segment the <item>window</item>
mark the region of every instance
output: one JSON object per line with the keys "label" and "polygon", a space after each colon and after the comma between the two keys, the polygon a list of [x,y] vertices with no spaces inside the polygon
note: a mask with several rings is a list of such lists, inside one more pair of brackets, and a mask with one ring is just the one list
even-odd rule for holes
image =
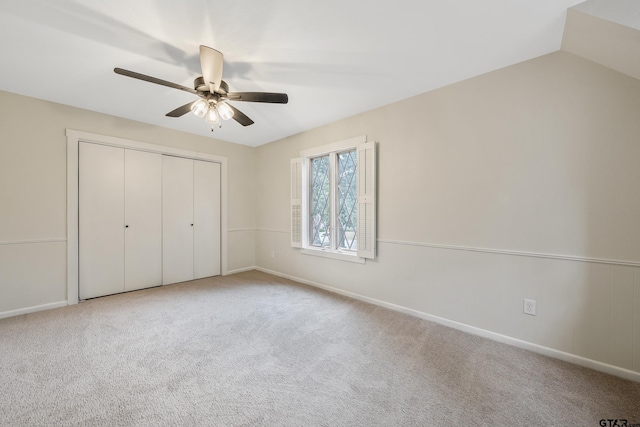
{"label": "window", "polygon": [[292,246],[302,248],[304,253],[362,262],[366,258],[375,258],[375,142],[366,143],[365,136],[301,152],[303,157],[291,160],[291,206]]}
{"label": "window", "polygon": [[324,248],[330,247],[330,231],[331,227],[330,208],[331,191],[330,180],[331,175],[329,171],[330,167],[329,156],[328,155],[310,159],[310,173],[311,177],[310,182],[310,216],[311,232],[309,244],[312,246]]}
{"label": "window", "polygon": [[336,152],[309,159],[310,168],[309,193],[309,219],[310,228],[309,245],[313,247],[327,249],[334,251],[357,251],[357,153],[356,148],[341,152]]}

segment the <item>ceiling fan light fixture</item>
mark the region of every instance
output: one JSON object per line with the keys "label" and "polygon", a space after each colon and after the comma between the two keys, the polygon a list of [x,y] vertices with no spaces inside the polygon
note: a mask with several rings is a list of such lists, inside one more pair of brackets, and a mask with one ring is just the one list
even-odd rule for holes
{"label": "ceiling fan light fixture", "polygon": [[200,46],[200,63],[202,75],[194,80],[193,88],[174,83],[154,77],[116,67],[113,71],[117,74],[190,93],[200,97],[196,100],[183,105],[164,115],[173,118],[181,117],[191,111],[198,117],[203,118],[210,123],[217,123],[221,128],[221,121],[232,119],[243,126],[248,126],[254,123],[247,115],[233,106],[224,102],[228,100],[278,104],[288,104],[288,95],[284,93],[256,92],[230,92],[228,84],[222,79],[223,61],[222,53],[212,48],[205,46]]}
{"label": "ceiling fan light fixture", "polygon": [[234,114],[234,112],[229,105],[224,102],[219,102],[216,106],[217,109],[220,116],[223,120],[227,120],[232,118]]}
{"label": "ceiling fan light fixture", "polygon": [[211,124],[215,124],[219,122],[219,116],[218,112],[214,106],[212,106],[214,105],[210,106],[204,117],[205,117],[205,121]]}
{"label": "ceiling fan light fixture", "polygon": [[209,104],[206,100],[201,98],[193,103],[191,107],[191,111],[198,117],[204,117],[207,113],[209,109]]}

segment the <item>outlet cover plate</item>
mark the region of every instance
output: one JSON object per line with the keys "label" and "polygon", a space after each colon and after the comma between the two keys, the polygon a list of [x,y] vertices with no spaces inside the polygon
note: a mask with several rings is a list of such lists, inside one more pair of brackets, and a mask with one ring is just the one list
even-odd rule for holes
{"label": "outlet cover plate", "polygon": [[536,301],[534,300],[528,299],[524,299],[523,311],[525,315],[526,314],[535,316],[536,314]]}

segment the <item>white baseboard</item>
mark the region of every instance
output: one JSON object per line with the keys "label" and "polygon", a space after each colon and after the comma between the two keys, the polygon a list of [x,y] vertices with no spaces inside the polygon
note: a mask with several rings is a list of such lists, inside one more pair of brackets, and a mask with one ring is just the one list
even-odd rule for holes
{"label": "white baseboard", "polygon": [[34,306],[15,310],[0,312],[0,319],[5,318],[46,310],[68,306],[67,301],[62,301],[58,302]]}
{"label": "white baseboard", "polygon": [[336,288],[260,267],[255,267],[256,270],[319,288],[338,294],[410,315],[430,321],[465,332],[517,347],[550,357],[568,362],[636,382],[640,382],[640,372],[633,371],[623,368],[586,358],[507,336],[425,313],[412,309]]}
{"label": "white baseboard", "polygon": [[233,270],[227,271],[225,275],[225,276],[235,274],[249,271],[258,270],[259,268],[255,266],[251,266],[249,267],[245,267]]}

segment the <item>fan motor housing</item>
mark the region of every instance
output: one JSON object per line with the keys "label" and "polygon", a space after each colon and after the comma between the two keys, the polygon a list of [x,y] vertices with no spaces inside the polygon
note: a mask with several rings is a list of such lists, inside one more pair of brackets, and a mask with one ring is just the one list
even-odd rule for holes
{"label": "fan motor housing", "polygon": [[[205,84],[204,78],[201,76],[194,79],[194,89],[198,91],[199,92],[209,92],[209,86]],[[229,93],[229,88],[227,83],[226,82],[222,80],[220,83],[220,91],[225,93]]]}
{"label": "fan motor housing", "polygon": [[194,89],[200,92],[204,92],[209,91],[209,89],[208,85],[205,85],[204,80],[205,79],[201,76],[194,79]]}

